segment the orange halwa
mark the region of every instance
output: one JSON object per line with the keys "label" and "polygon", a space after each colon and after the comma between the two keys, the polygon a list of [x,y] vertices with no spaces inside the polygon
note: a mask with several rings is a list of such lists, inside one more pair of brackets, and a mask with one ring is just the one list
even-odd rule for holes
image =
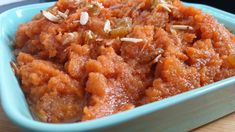
{"label": "orange halwa", "polygon": [[235,75],[235,36],[221,24],[211,16],[199,10],[192,7],[186,7],[178,0],[63,0],[59,0],[56,4],[44,11],[38,14],[29,22],[20,25],[16,33],[14,51],[17,57],[16,61],[15,70],[27,99],[31,111],[36,118],[42,121],[55,123],[84,121],[99,118],[127,110],[152,102],[166,98],[180,93],[204,86]]}

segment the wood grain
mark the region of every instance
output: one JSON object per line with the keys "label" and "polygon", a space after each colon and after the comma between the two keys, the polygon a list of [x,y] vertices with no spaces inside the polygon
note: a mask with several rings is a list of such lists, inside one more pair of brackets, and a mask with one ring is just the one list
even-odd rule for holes
{"label": "wood grain", "polygon": [[195,130],[194,132],[234,132],[235,130],[235,112],[231,114],[215,121],[206,125],[203,126]]}
{"label": "wood grain", "polygon": [[20,129],[9,121],[9,120],[4,113],[1,107],[0,108],[0,131],[3,132],[20,132]]}
{"label": "wood grain", "polygon": [[[211,123],[201,127],[195,130],[192,131],[195,132],[226,132],[234,132],[235,130],[235,112],[227,116],[215,121]],[[20,132],[20,130],[16,125],[12,124],[3,112],[1,106],[0,109],[0,131],[3,132]]]}

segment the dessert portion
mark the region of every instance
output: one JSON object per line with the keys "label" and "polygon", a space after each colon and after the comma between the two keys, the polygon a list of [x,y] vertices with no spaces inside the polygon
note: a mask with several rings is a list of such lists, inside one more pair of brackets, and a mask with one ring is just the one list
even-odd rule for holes
{"label": "dessert portion", "polygon": [[20,25],[16,33],[14,48],[14,52],[16,56],[16,61],[11,63],[14,71],[19,80],[28,102],[32,114],[40,121],[53,123],[74,122],[90,120],[99,118],[135,108],[136,107],[204,86],[235,75],[235,36],[214,18],[200,10],[190,7],[185,6],[178,0],[60,0],[51,7],[34,16],[31,21]]}

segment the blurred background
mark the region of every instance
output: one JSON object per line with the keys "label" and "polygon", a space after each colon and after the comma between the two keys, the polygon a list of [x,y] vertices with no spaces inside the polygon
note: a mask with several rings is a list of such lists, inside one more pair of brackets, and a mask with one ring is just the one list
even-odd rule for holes
{"label": "blurred background", "polygon": [[225,11],[230,12],[234,14],[235,14],[235,0],[181,0],[187,2],[199,3],[209,5],[213,7],[215,7],[221,9]]}
{"label": "blurred background", "polygon": [[[235,14],[235,0],[182,0],[186,2],[200,3],[205,4],[221,9],[232,13]],[[5,10],[18,6],[29,4],[36,3],[46,2],[53,1],[57,1],[55,0],[0,0],[0,13],[4,11]]]}

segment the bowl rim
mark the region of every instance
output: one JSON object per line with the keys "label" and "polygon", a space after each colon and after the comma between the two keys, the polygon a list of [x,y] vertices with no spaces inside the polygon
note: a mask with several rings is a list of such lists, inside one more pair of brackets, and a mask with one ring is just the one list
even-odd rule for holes
{"label": "bowl rim", "polygon": [[[0,78],[0,98],[3,110],[10,119],[15,123],[21,127],[27,129],[41,131],[69,131],[67,130],[74,131],[85,131],[94,130],[102,128],[109,127],[129,121],[152,113],[159,110],[170,107],[174,105],[185,101],[194,98],[199,97],[208,93],[220,90],[224,87],[228,86],[235,85],[235,76],[234,76],[206,86],[199,88],[180,94],[158,101],[141,106],[137,107],[137,108],[119,113],[105,117],[94,120],[89,121],[64,124],[53,124],[45,123],[33,120],[28,118],[24,116],[18,111],[12,108],[14,107],[10,105],[10,103],[4,95],[5,90],[3,88],[7,88],[6,79],[3,77]],[[2,24],[1,20],[6,16],[17,10],[33,9],[38,6],[45,7],[49,7],[56,2],[49,2],[47,3],[42,3],[23,6],[11,9],[4,12],[0,15],[0,37],[1,35],[0,42],[0,47],[5,45],[4,41],[2,38],[4,34],[2,32]],[[187,3],[186,5],[194,6],[196,7],[205,8],[210,11],[211,11],[212,15],[218,14],[221,15],[227,19],[232,20],[235,25],[235,15],[226,12],[212,7],[200,4],[191,4]],[[4,71],[2,62],[0,64],[0,75],[2,76],[3,71]],[[0,58],[3,58],[3,53],[0,51]]]}

